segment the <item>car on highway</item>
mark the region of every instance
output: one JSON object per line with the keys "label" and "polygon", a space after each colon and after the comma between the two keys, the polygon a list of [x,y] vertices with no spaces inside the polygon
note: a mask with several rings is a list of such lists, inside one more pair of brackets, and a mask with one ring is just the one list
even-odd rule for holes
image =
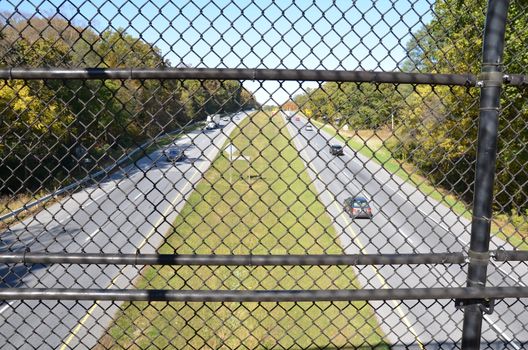
{"label": "car on highway", "polygon": [[333,155],[339,156],[340,155],[344,155],[344,151],[343,146],[337,144],[334,144],[330,145],[330,154]]}
{"label": "car on highway", "polygon": [[183,160],[185,156],[184,150],[179,148],[168,148],[163,151],[165,158],[170,162],[175,162]]}
{"label": "car on highway", "polygon": [[239,116],[234,116],[233,120],[237,121],[241,119],[240,118]]}
{"label": "car on highway", "polygon": [[310,124],[308,124],[305,129],[307,130],[305,131],[313,131],[313,126]]}
{"label": "car on highway", "polygon": [[222,118],[222,121],[227,122],[229,122],[230,118],[229,120],[229,117],[226,116]]}
{"label": "car on highway", "polygon": [[207,130],[212,130],[217,128],[217,124],[214,122],[208,122],[205,127],[204,129]]}
{"label": "car on highway", "polygon": [[353,219],[358,218],[365,218],[372,219],[373,215],[372,210],[367,199],[361,196],[355,196],[357,197],[352,197],[345,199],[344,204],[344,209]]}

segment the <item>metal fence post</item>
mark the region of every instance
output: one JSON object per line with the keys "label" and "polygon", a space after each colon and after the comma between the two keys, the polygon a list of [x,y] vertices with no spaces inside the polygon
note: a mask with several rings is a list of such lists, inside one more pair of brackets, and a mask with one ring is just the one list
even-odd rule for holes
{"label": "metal fence post", "polygon": [[[501,87],[503,82],[501,67],[505,36],[505,29],[509,0],[489,0],[484,31],[482,73],[479,84],[481,88],[477,159],[471,237],[469,254],[470,258],[467,287],[485,287],[487,276],[487,267],[489,260],[489,249],[493,194],[497,148],[498,120],[499,112]],[[462,349],[480,349],[483,312],[483,303],[478,301],[465,306],[462,341]]]}

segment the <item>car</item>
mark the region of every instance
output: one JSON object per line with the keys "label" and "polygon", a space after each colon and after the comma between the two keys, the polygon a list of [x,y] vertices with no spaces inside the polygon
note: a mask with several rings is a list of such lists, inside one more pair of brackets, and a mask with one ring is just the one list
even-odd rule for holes
{"label": "car", "polygon": [[310,124],[309,123],[306,127],[306,131],[313,131],[313,126]]}
{"label": "car", "polygon": [[185,156],[185,154],[183,150],[179,148],[168,148],[170,149],[165,149],[163,153],[164,153],[166,159],[170,162],[176,162],[182,160]]}
{"label": "car", "polygon": [[208,122],[205,127],[205,130],[212,130],[217,128],[217,124],[214,122]]}
{"label": "car", "polygon": [[240,117],[239,116],[235,116],[233,119],[233,120],[238,121],[240,120]]}
{"label": "car", "polygon": [[344,204],[344,209],[353,219],[358,218],[365,218],[372,219],[373,215],[372,210],[367,199],[361,196],[355,196],[357,197],[352,197],[345,199]]}
{"label": "car", "polygon": [[229,120],[229,117],[224,117],[223,116],[222,121],[227,122],[229,122],[230,118]]}
{"label": "car", "polygon": [[330,153],[331,155],[335,155],[339,156],[340,155],[344,155],[344,151],[343,146],[337,144],[333,144],[331,145],[330,146]]}

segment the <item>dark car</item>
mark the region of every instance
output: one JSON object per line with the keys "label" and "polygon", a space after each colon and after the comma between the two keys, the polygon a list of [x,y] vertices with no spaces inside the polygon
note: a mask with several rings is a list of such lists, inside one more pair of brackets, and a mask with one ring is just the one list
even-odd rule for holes
{"label": "dark car", "polygon": [[184,152],[182,149],[176,148],[169,148],[171,149],[167,149],[163,152],[168,162],[176,162],[182,160],[185,156]]}
{"label": "dark car", "polygon": [[330,145],[330,154],[335,155],[344,155],[344,153],[343,146],[335,144],[334,145]]}
{"label": "dark car", "polygon": [[349,197],[344,202],[344,208],[347,213],[353,218],[366,218],[371,219],[373,215],[369,203],[367,199],[363,197]]}

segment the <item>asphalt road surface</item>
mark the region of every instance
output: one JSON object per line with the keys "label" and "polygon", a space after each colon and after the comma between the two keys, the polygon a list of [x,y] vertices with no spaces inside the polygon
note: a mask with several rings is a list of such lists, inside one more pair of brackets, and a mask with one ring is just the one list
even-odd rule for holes
{"label": "asphalt road surface", "polygon": [[[237,122],[246,117],[242,112],[238,121],[228,123],[222,129],[192,132],[175,142],[177,146],[186,148],[187,160],[174,164],[166,161],[159,150],[138,161],[136,166],[129,166],[97,185],[78,192],[8,230],[0,235],[0,251],[21,251],[29,247],[32,252],[93,252],[154,253],[197,183],[213,161]],[[308,132],[304,128],[306,120],[302,118],[287,124],[300,156],[305,163],[321,201],[327,208],[346,253],[412,253],[468,251],[470,222],[386,171],[374,162],[348,148],[342,157],[330,156],[327,143],[340,143],[318,128]],[[93,302],[13,301],[0,305],[0,341],[4,349],[37,348],[92,348],[105,330],[119,306],[110,302]],[[453,301],[391,302],[371,303],[390,343],[406,348],[456,348],[460,344],[463,312],[455,309]],[[5,287],[114,288],[130,288],[139,271],[134,266],[79,266],[75,265],[31,266],[16,265],[0,270]],[[369,266],[355,269],[360,282],[365,288],[399,288],[465,286],[467,266],[420,266],[407,267]],[[496,305],[493,315],[485,315],[484,336],[497,349],[520,349],[528,340],[524,324],[528,324],[527,314],[524,308],[513,309],[503,302]],[[503,264],[490,266],[490,285],[522,285],[527,272],[524,265]],[[370,199],[375,217],[371,220],[351,220],[342,210],[343,199],[358,193]],[[494,238],[491,249],[501,246],[512,249],[502,241]]]}
{"label": "asphalt road surface", "polygon": [[[318,192],[319,198],[332,218],[341,243],[348,254],[459,252],[468,250],[470,238],[470,222],[387,171],[375,162],[345,146],[344,156],[332,156],[329,151],[329,144],[344,144],[316,126],[313,131],[306,130],[307,119],[293,117],[289,122],[284,115],[290,133]],[[414,348],[445,349],[458,348],[461,339],[463,312],[455,309],[453,301],[410,301],[402,302],[390,301],[386,303],[372,303],[390,343],[406,348],[412,343]],[[356,271],[363,288],[405,288],[466,286],[467,266],[443,265],[415,265],[398,267],[380,266],[363,267]],[[524,308],[512,308],[502,302],[496,305],[494,313],[485,317],[483,328],[484,340],[491,342],[494,349],[521,349],[528,340],[528,333],[524,327],[528,322],[528,311]],[[494,264],[489,267],[489,285],[499,286],[512,285],[524,285],[521,277],[526,276],[526,265]],[[374,215],[372,219],[351,219],[343,210],[343,199],[355,195],[361,195],[369,199]],[[509,249],[513,248],[500,239],[492,238],[491,250],[499,246]]]}
{"label": "asphalt road surface", "polygon": [[[184,147],[186,156],[184,160],[173,164],[165,159],[160,150],[156,151],[113,175],[95,186],[82,190],[0,234],[0,251],[23,251],[27,248],[34,252],[137,253],[153,253],[160,244],[197,183],[216,157],[227,137],[248,114],[243,112],[235,114],[229,122],[221,121],[222,128],[207,131],[197,130],[183,136],[167,147]],[[89,348],[96,344],[117,308],[116,304],[108,302],[75,301],[12,301],[0,304],[0,342],[2,349]],[[19,265],[4,267],[0,270],[4,287],[67,288],[129,288],[139,272],[136,267],[84,265],[23,266]]]}

